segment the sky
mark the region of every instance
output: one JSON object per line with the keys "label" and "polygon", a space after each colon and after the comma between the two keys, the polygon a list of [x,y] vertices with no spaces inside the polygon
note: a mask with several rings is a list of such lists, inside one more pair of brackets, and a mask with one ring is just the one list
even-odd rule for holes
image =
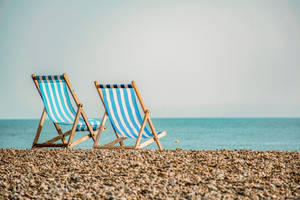
{"label": "sky", "polygon": [[44,107],[31,78],[31,74],[46,75],[67,73],[74,89],[86,112],[89,117],[101,117],[104,110],[92,81],[96,80],[100,83],[128,83],[135,79],[151,117],[300,117],[300,1],[294,0],[229,0],[225,1],[207,0],[164,0],[156,1],[132,0],[124,1],[76,0],[53,0],[49,1],[31,0],[0,0],[0,119],[8,119],[39,118]]}

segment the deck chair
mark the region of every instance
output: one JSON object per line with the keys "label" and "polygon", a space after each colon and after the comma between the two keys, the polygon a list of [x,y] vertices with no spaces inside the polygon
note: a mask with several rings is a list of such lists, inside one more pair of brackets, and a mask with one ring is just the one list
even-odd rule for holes
{"label": "deck chair", "polygon": [[[83,109],[83,105],[79,101],[75,93],[71,88],[72,88],[68,78],[66,74],[61,75],[43,76],[37,76],[33,74],[32,78],[37,89],[41,97],[44,104],[44,107],[36,133],[32,146],[32,148],[39,147],[65,147],[67,148],[72,147],[90,138],[95,140],[96,130],[100,128],[100,120],[94,119],[88,119]],[[59,135],[47,141],[42,143],[37,143],[40,136],[45,119],[47,114],[49,118],[53,123]],[[83,136],[75,141],[73,141],[75,132],[88,131],[89,133]],[[62,131],[60,125],[72,125],[72,128],[64,133]],[[77,107],[75,111],[68,93],[68,92],[68,89]],[[54,143],[59,140],[63,143]],[[69,135],[68,142],[66,139]]]}
{"label": "deck chair", "polygon": [[[160,151],[163,149],[160,143],[159,139],[167,134],[165,131],[157,133],[149,116],[149,110],[145,106],[137,87],[134,81],[132,81],[132,84],[111,85],[111,84],[106,85],[100,84],[96,81],[94,83],[98,92],[105,109],[105,113],[102,119],[100,130],[99,128],[94,144],[93,148],[118,148],[137,149],[142,148],[150,144],[155,141]],[[99,146],[99,139],[104,129],[103,128],[107,119],[110,121],[117,138],[117,139],[107,144]],[[135,138],[136,142],[134,146],[124,146],[123,140],[128,138]],[[143,119],[139,111],[137,102],[135,97],[137,97],[140,103],[142,109],[144,113]],[[142,138],[149,138],[149,139],[140,144]],[[148,122],[151,132],[146,128],[146,123]],[[121,146],[115,146],[118,142]]]}

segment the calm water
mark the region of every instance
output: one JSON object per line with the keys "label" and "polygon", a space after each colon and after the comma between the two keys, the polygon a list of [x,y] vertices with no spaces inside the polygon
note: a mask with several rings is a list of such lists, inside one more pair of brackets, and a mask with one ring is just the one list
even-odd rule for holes
{"label": "calm water", "polygon": [[[175,119],[154,119],[154,124],[158,130],[166,130],[168,133],[161,141],[164,148],[171,149],[179,148],[186,149],[205,149],[209,150],[214,149],[241,149],[264,150],[285,150],[287,151],[300,150],[300,118],[249,118],[208,118],[210,119],[201,118],[181,119],[177,118]],[[22,149],[31,147],[34,137],[39,120],[0,120],[0,148],[17,148]],[[49,120],[45,124],[39,141],[45,141],[51,137],[57,136],[56,130]],[[100,143],[105,143],[115,138],[112,128],[108,125],[108,130],[103,133]],[[92,148],[92,140],[88,140],[75,147],[78,148]],[[133,144],[134,140],[129,140],[128,144]],[[150,148],[156,148],[155,145],[151,145]],[[67,127],[63,130],[66,130],[71,127]],[[179,139],[179,143],[174,142]]]}

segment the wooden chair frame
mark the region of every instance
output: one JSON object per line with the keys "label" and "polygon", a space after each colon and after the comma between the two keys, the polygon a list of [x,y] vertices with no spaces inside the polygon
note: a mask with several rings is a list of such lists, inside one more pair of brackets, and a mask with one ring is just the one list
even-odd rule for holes
{"label": "wooden chair frame", "polygon": [[[92,138],[94,142],[95,140],[95,132],[92,128],[84,111],[83,110],[83,106],[79,101],[75,93],[72,89],[72,87],[68,78],[66,74],[64,72],[63,76],[69,91],[71,94],[76,104],[77,108],[76,116],[73,124],[71,129],[63,133],[59,124],[53,122],[54,125],[57,131],[59,136],[53,138],[47,141],[42,143],[38,143],[38,140],[40,136],[44,123],[47,113],[45,107],[43,110],[33,143],[31,148],[42,147],[62,147],[69,148],[74,146],[90,138]],[[82,137],[73,142],[76,130],[76,127],[79,121],[81,115],[88,129],[89,133],[89,134],[85,135]],[[42,97],[39,85],[35,74],[32,74],[32,78],[35,85],[41,97],[42,99]],[[53,143],[59,140],[63,141],[61,142],[63,143]],[[65,140],[68,135],[69,137],[68,141]]]}
{"label": "wooden chair frame", "polygon": [[[105,113],[104,113],[100,127],[100,128],[97,133],[96,138],[94,142],[93,148],[104,149],[108,148],[109,149],[113,149],[111,148],[117,149],[121,148],[128,149],[139,149],[144,147],[154,142],[156,142],[157,146],[158,146],[159,150],[163,150],[162,146],[159,140],[159,138],[160,138],[166,135],[166,131],[164,131],[158,135],[154,127],[151,119],[149,115],[150,111],[150,110],[146,109],[146,108],[136,84],[135,81],[132,81],[132,86],[134,90],[141,105],[144,115],[142,125],[139,132],[138,137],[134,146],[124,146],[123,140],[127,139],[127,137],[121,137],[116,131],[111,123],[117,139],[111,142],[101,146],[99,145],[99,141],[101,134],[105,129],[106,127],[104,126],[108,116],[104,101],[102,92],[98,82],[94,81],[97,90],[102,102],[105,109]],[[151,138],[142,143],[140,143],[144,129],[147,123],[147,121],[154,136],[154,137]],[[118,143],[120,144],[120,146],[113,146]]]}

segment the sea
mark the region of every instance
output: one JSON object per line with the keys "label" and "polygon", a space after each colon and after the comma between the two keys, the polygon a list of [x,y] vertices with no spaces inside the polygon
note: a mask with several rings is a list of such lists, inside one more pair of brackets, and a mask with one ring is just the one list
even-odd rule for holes
{"label": "sea", "polygon": [[[269,150],[292,151],[300,151],[300,118],[157,118],[152,120],[155,127],[158,131],[167,130],[167,135],[160,140],[164,149],[174,149],[178,148],[188,150],[209,150],[224,149],[237,150],[241,149],[254,150]],[[0,120],[0,148],[4,148],[27,149],[31,148],[39,121],[38,119],[26,120]],[[47,119],[38,142],[44,142],[58,135],[52,123]],[[107,131],[103,132],[100,140],[100,144],[104,144],[116,138],[111,125],[107,125]],[[90,139],[74,147],[74,148],[91,149],[93,144],[92,138]],[[135,139],[127,139],[124,144],[132,145],[135,143]],[[76,139],[84,135],[87,132],[77,132],[75,138]],[[157,149],[156,143],[153,143],[146,148]],[[71,126],[63,127],[63,131],[70,130]]]}

